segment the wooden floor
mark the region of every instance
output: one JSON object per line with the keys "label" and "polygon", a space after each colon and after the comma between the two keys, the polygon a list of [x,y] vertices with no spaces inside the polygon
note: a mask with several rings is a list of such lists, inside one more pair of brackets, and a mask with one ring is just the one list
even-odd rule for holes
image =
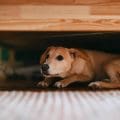
{"label": "wooden floor", "polygon": [[76,90],[74,91],[68,90],[66,91],[0,91],[0,120],[119,120],[120,118],[120,91],[118,90],[112,91],[114,90],[108,91],[84,91]]}

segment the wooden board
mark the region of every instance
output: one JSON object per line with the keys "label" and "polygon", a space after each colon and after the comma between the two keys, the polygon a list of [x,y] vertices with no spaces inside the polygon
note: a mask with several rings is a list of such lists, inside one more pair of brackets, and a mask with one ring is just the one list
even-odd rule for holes
{"label": "wooden board", "polygon": [[26,91],[0,91],[0,114],[1,112],[0,119],[3,120],[49,120],[47,119],[54,120],[104,120],[119,120],[120,118],[120,92],[119,90],[113,91],[96,91],[98,92],[92,91],[82,91],[76,90],[78,91],[38,91],[34,92]]}
{"label": "wooden board", "polygon": [[45,6],[35,5],[1,5],[0,8],[0,31],[120,31],[120,7],[119,5],[113,6],[103,6],[105,5],[99,6],[82,6],[76,5],[78,6],[73,5],[67,6],[63,5],[57,6],[52,5],[50,6],[43,5]]}
{"label": "wooden board", "polygon": [[32,4],[36,5],[34,4],[39,5],[118,5],[119,4],[120,6],[120,1],[118,0],[0,0],[0,4],[3,5],[14,5],[21,4],[25,4],[29,5],[27,4],[32,5],[30,4],[34,5]]}

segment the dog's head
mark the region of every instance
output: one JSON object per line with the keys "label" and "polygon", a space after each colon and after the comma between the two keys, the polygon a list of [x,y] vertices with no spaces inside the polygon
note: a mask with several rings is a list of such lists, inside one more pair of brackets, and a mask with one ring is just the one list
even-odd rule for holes
{"label": "dog's head", "polygon": [[71,68],[72,63],[74,59],[75,54],[74,53],[73,51],[75,50],[61,47],[49,47],[43,54],[41,57],[40,61],[41,67],[42,72],[44,76],[48,76],[49,77],[53,76],[54,77],[58,76],[61,77],[61,75],[67,73]]}

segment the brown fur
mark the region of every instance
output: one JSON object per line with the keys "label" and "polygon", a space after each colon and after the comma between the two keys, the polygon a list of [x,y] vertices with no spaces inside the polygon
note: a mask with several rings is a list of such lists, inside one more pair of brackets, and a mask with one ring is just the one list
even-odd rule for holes
{"label": "brown fur", "polygon": [[[89,87],[96,88],[120,88],[120,56],[116,55],[113,55],[101,52],[91,51],[86,50],[82,49],[77,49],[71,48],[71,49],[60,47],[49,47],[43,54],[40,60],[40,64],[41,64],[45,63],[46,59],[46,55],[49,53],[50,54],[50,58],[47,60],[47,64],[52,65],[53,68],[59,71],[59,68],[62,70],[63,70],[62,72],[58,72],[57,76],[64,78],[62,80],[55,83],[55,86],[59,88],[61,87],[65,87],[72,83],[77,82],[86,82],[91,81],[91,82],[89,85]],[[45,87],[48,87],[51,83],[51,78],[56,77],[56,74],[50,74],[49,76],[45,76],[45,80],[39,83],[38,85]],[[61,62],[57,62],[55,59],[55,57],[59,54],[60,54],[64,56],[65,61],[63,66],[62,68],[62,65],[59,66],[61,67],[57,68],[58,64],[63,64]],[[96,79],[96,83],[91,80]],[[65,65],[68,67],[64,67]]]}

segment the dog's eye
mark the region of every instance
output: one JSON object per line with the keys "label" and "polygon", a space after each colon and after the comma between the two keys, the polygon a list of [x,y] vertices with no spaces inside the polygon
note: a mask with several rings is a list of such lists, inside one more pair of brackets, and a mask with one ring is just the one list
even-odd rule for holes
{"label": "dog's eye", "polygon": [[49,53],[46,57],[47,60],[49,57]]}
{"label": "dog's eye", "polygon": [[63,56],[60,55],[56,57],[57,60],[62,61],[64,59]]}

